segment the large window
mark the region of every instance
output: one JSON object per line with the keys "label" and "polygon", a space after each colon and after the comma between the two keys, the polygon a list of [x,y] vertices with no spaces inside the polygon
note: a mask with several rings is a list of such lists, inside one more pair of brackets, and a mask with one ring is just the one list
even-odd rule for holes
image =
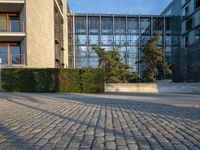
{"label": "large window", "polygon": [[21,53],[21,51],[19,43],[0,43],[0,55],[1,63],[4,64],[20,64],[24,63],[21,61],[25,59],[22,57],[24,57]]}
{"label": "large window", "polygon": [[19,17],[19,15],[18,14],[6,13],[0,13],[0,32],[18,32],[23,31],[23,22],[20,22]]}

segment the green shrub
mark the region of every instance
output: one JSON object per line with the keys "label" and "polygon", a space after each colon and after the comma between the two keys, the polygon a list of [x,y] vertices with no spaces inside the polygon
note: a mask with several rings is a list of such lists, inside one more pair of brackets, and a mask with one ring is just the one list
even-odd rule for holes
{"label": "green shrub", "polygon": [[104,92],[104,70],[102,69],[2,69],[2,86],[5,90],[9,91],[20,92],[53,92],[74,93],[100,93]]}
{"label": "green shrub", "polygon": [[63,69],[60,71],[59,80],[60,78],[59,82],[60,90],[61,92],[70,93],[81,93],[83,92],[81,87],[81,82],[80,84],[81,79],[80,79],[81,77],[79,73],[79,69]]}
{"label": "green shrub", "polygon": [[100,93],[104,92],[104,84],[100,84],[103,82],[104,82],[104,72],[102,72],[102,69],[83,69],[85,70],[80,70],[81,81],[80,82],[82,86],[80,87],[82,87],[82,91],[85,93]]}

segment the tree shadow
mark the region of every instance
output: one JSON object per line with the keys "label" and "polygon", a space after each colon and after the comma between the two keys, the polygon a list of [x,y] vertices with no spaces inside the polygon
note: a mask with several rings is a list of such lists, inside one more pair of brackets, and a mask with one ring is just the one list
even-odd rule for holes
{"label": "tree shadow", "polygon": [[[150,102],[146,102],[127,100],[113,99],[112,97],[102,98],[98,97],[95,95],[91,95],[67,94],[69,95],[61,94],[22,94],[20,93],[13,96],[8,96],[3,98],[10,102],[27,108],[36,110],[46,114],[61,118],[63,120],[86,126],[108,132],[109,133],[113,133],[113,129],[107,128],[100,126],[91,124],[88,122],[77,119],[56,113],[40,107],[39,106],[45,103],[38,103],[38,107],[28,103],[24,103],[21,98],[25,95],[25,99],[22,99],[29,101],[31,98],[30,102],[32,102],[36,103],[39,96],[39,99],[47,99],[51,101],[59,100],[60,101],[64,103],[66,102],[69,103],[79,103],[79,105],[91,104],[97,106],[107,106],[111,109],[113,109],[120,104],[122,104],[121,110],[129,111],[133,111],[150,114],[156,114],[161,115],[178,118],[187,118],[187,119],[199,121],[200,117],[200,109],[198,108],[193,108],[180,106],[176,106],[165,104],[161,104]],[[124,138],[124,134],[129,137],[133,137],[133,134],[130,134],[123,131],[116,131],[115,136],[122,138]],[[149,109],[142,109],[146,107],[151,108]],[[128,106],[123,107],[123,104],[125,104]],[[131,107],[133,106],[139,106],[137,107]],[[5,130],[9,130],[7,129],[2,129]]]}
{"label": "tree shadow", "polygon": [[[17,149],[26,150],[32,148],[30,147],[34,146],[28,143],[23,139],[17,135],[18,134],[14,132],[4,125],[0,123],[0,132],[6,139],[5,143],[3,142],[0,144],[2,144],[2,148],[0,145],[0,149],[3,148],[3,149],[9,147],[9,149],[14,149],[12,150]],[[3,144],[3,143],[8,145],[5,145],[5,148]],[[23,144],[23,146],[24,147],[19,147],[22,146]],[[23,143],[24,144],[25,144],[24,146]]]}
{"label": "tree shadow", "polygon": [[[189,119],[196,120],[200,119],[200,104],[199,107],[189,107],[188,104],[183,104],[183,107],[181,102],[176,104],[176,105],[169,103],[159,103],[160,97],[164,97],[161,95],[147,94],[152,97],[151,98],[155,99],[155,101],[152,101],[148,98],[143,101],[138,100],[126,99],[122,100],[117,98],[118,94],[117,94],[115,98],[112,98],[112,95],[105,97],[102,98],[97,95],[86,95],[72,94],[68,95],[60,94],[56,94],[49,96],[45,94],[39,96],[46,98],[44,99],[60,100],[68,102],[67,101],[84,103],[89,104],[99,105],[101,106],[107,104],[125,104],[132,105],[145,106],[150,108],[152,109],[143,109],[137,110],[135,111],[140,111],[146,113],[154,113],[160,115],[165,115],[173,117],[187,118]],[[140,97],[142,99],[144,98],[145,94],[139,95],[141,94],[139,94],[135,96]],[[170,95],[164,95],[166,99],[169,99]],[[134,112],[134,109],[130,107],[131,108],[123,108],[126,109],[130,109]],[[195,100],[200,101],[198,95]],[[173,95],[170,96],[173,97]]]}
{"label": "tree shadow", "polygon": [[[123,95],[127,96],[126,94],[119,94],[121,93],[115,94],[114,98],[113,99],[113,94],[109,94],[105,97],[99,97],[99,95],[69,94],[27,94],[19,93],[15,95],[10,95],[3,98],[10,99],[8,98],[16,99],[25,97],[25,100],[28,101],[41,104],[47,104],[43,101],[48,100],[55,102],[55,100],[58,100],[64,102],[76,102],[88,104],[98,105],[100,106],[108,104],[125,104],[143,106],[149,107],[151,109],[143,109],[137,110],[135,111],[140,111],[146,113],[154,113],[160,115],[165,115],[173,117],[187,118],[192,120],[196,120],[200,119],[200,107],[188,107],[186,103],[182,106],[181,102],[176,105],[169,103],[160,103],[159,101],[161,97],[165,97],[167,99],[171,99],[169,98],[174,96],[172,95],[162,94],[158,95],[152,94],[134,94],[139,100],[135,100],[128,98],[123,100],[119,98],[117,98],[118,96]],[[192,98],[196,100],[199,102],[199,96],[195,97]],[[144,96],[148,96],[145,100],[146,101],[140,101],[140,99],[144,99]],[[134,111],[133,107],[127,108],[129,107],[123,109],[129,109],[132,111]],[[31,108],[33,106],[26,105],[26,106]],[[132,92],[128,96],[133,96]],[[156,101],[151,101],[152,97]],[[25,104],[21,103],[19,104],[23,105]],[[151,99],[148,98],[151,97]],[[15,102],[17,101],[12,101]]]}

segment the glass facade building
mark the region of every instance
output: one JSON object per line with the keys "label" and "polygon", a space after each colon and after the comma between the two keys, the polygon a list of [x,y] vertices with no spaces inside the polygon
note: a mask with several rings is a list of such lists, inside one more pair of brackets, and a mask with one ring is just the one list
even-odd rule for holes
{"label": "glass facade building", "polygon": [[200,0],[182,0],[181,6],[182,10],[182,18],[181,22],[182,28],[182,36],[181,49],[180,58],[184,61],[181,61],[181,67],[185,69],[181,70],[182,77],[181,75],[183,81],[192,82],[200,82]]}
{"label": "glass facade building", "polygon": [[176,19],[172,17],[160,16],[149,16],[127,15],[107,15],[85,14],[68,14],[68,33],[69,63],[68,67],[73,68],[94,68],[98,67],[98,57],[96,53],[92,49],[93,45],[97,45],[103,48],[108,51],[114,48],[118,49],[121,56],[121,60],[125,63],[130,65],[133,72],[142,73],[142,67],[135,63],[141,58],[141,50],[148,40],[155,35],[159,34],[162,36],[158,42],[158,46],[165,48],[165,61],[173,63],[174,53],[175,49],[179,48],[179,37],[180,33],[178,29],[174,28],[176,23]]}
{"label": "glass facade building", "polygon": [[168,15],[175,16],[180,19],[179,23],[177,25],[178,28],[178,25],[181,31],[181,38],[180,49],[177,49],[176,54],[176,60],[174,64],[175,68],[174,81],[179,82],[199,82],[200,80],[200,0],[173,0],[161,14],[162,15]]}

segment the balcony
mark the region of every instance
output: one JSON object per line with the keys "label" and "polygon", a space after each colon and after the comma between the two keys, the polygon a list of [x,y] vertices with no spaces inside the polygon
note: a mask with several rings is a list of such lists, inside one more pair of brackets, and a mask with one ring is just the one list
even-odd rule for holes
{"label": "balcony", "polygon": [[0,22],[0,40],[1,42],[10,41],[10,42],[15,41],[15,42],[19,41],[19,42],[23,40],[25,36],[25,34],[24,21],[11,21],[7,22]]}
{"label": "balcony", "polygon": [[24,5],[25,4],[25,0],[1,0],[0,3],[0,8],[1,12],[20,12]]}
{"label": "balcony", "polygon": [[16,54],[10,55],[4,54],[0,54],[0,66],[3,66],[1,67],[6,66],[4,67],[13,66],[21,66],[25,65],[25,54]]}

